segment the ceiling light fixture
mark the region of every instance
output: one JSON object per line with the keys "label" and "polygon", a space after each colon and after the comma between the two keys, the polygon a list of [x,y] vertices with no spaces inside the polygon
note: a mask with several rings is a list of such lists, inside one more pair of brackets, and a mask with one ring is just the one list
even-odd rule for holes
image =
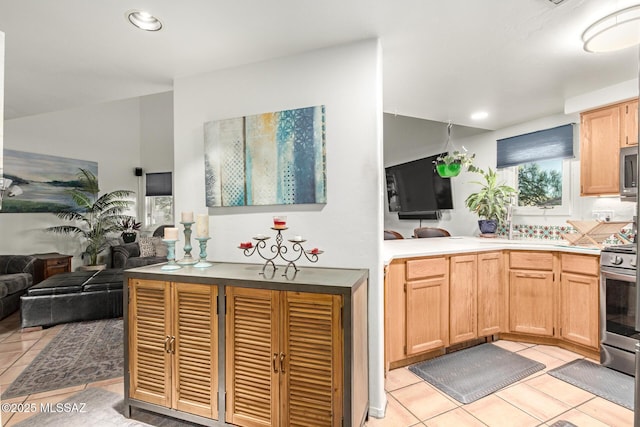
{"label": "ceiling light fixture", "polygon": [[640,4],[638,4],[615,12],[600,19],[589,26],[582,35],[582,39],[584,43],[584,50],[588,52],[609,52],[618,50],[633,46],[640,43]]}
{"label": "ceiling light fixture", "polygon": [[471,117],[472,120],[482,120],[487,118],[488,117],[488,113],[484,111],[480,111],[472,114]]}
{"label": "ceiling light fixture", "polygon": [[135,11],[129,11],[126,15],[129,22],[138,28],[148,31],[159,31],[163,26],[161,21],[147,12],[143,11],[133,10]]}

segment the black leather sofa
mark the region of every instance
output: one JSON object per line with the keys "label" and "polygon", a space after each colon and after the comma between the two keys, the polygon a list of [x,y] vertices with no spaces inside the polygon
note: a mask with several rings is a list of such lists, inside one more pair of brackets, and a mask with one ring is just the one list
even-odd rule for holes
{"label": "black leather sofa", "polygon": [[27,293],[21,297],[21,324],[22,328],[40,326],[46,327],[62,323],[121,317],[123,313],[123,278],[122,269],[108,269],[99,271],[79,271],[54,275],[28,289]]}
{"label": "black leather sofa", "polygon": [[34,266],[36,258],[28,255],[0,255],[0,320],[18,310],[20,306],[20,298],[33,284]]}
{"label": "black leather sofa", "polygon": [[131,242],[133,243],[128,243],[111,247],[111,267],[116,268],[121,268],[125,269],[160,263],[167,262],[167,256],[154,256],[140,257],[140,247],[138,242]]}

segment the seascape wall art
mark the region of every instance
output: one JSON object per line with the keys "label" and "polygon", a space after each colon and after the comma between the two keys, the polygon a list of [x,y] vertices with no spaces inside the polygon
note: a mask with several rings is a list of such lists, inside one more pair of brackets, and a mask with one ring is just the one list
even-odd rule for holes
{"label": "seascape wall art", "polygon": [[206,205],[210,207],[235,206],[304,204],[326,204],[325,106],[309,107],[208,122],[204,126]]}
{"label": "seascape wall art", "polygon": [[2,209],[0,213],[12,213],[57,212],[73,204],[67,190],[74,188],[77,184],[77,174],[80,168],[86,169],[98,176],[98,163],[94,162],[5,149],[4,154],[4,175],[5,185],[9,179],[11,184],[4,191]]}

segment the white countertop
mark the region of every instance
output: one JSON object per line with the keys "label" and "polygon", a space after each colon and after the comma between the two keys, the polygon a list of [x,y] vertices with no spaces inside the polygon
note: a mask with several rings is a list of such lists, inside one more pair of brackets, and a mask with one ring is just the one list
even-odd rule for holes
{"label": "white countertop", "polygon": [[384,264],[389,264],[393,259],[463,253],[492,251],[497,250],[526,250],[557,251],[595,255],[600,255],[600,249],[596,247],[573,246],[564,240],[538,240],[534,239],[520,240],[509,240],[501,238],[488,238],[454,236],[450,237],[426,238],[417,238],[390,240],[384,240],[382,249]]}

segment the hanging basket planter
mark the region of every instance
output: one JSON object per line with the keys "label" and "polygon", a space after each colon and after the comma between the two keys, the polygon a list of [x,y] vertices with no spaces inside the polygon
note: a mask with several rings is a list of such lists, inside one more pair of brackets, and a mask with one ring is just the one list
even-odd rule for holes
{"label": "hanging basket planter", "polygon": [[452,163],[448,164],[444,163],[439,163],[435,166],[439,175],[444,178],[448,178],[458,176],[461,170],[461,163]]}
{"label": "hanging basket planter", "polygon": [[448,151],[439,155],[435,163],[436,169],[440,177],[447,178],[455,177],[459,175],[463,167],[470,171],[473,167],[473,161],[475,157],[475,153],[468,153],[464,146],[462,151],[455,150],[450,140],[452,125],[450,121],[447,127],[447,140],[444,149]]}

